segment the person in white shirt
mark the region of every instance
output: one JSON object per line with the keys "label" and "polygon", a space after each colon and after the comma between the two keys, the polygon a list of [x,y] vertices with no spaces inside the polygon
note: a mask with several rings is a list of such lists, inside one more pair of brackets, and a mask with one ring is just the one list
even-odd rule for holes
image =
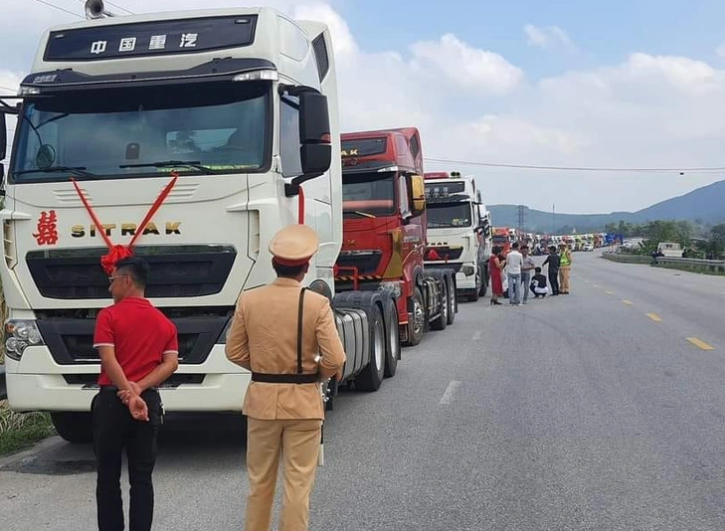
{"label": "person in white shirt", "polygon": [[512,305],[519,305],[521,301],[521,278],[523,262],[523,257],[519,250],[519,245],[517,242],[512,244],[512,251],[506,256],[509,303]]}

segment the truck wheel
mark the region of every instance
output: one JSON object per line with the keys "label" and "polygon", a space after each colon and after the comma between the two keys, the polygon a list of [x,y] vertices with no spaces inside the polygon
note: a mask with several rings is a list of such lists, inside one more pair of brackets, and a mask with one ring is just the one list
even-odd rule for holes
{"label": "truck wheel", "polygon": [[91,413],[73,412],[51,412],[51,419],[56,430],[59,436],[70,443],[87,443],[92,442],[93,438],[91,418]]}
{"label": "truck wheel", "polygon": [[426,313],[422,293],[419,287],[416,287],[412,301],[412,318],[408,324],[408,339],[405,344],[408,346],[413,346],[417,345],[421,342],[425,328]]}
{"label": "truck wheel", "polygon": [[484,297],[487,293],[488,289],[489,279],[488,272],[484,269],[481,277],[482,279],[481,284],[481,288],[479,292],[480,297]]}
{"label": "truck wheel", "polygon": [[445,278],[440,278],[441,292],[441,298],[438,318],[430,323],[433,330],[444,330],[448,324],[449,302],[449,294],[447,282]]}
{"label": "truck wheel", "polygon": [[482,281],[480,270],[477,270],[476,277],[476,281],[475,288],[471,291],[469,291],[467,298],[469,302],[476,302],[479,298],[480,284]]}
{"label": "truck wheel", "polygon": [[386,347],[385,336],[385,329],[381,311],[379,305],[373,305],[370,317],[370,332],[371,336],[370,345],[371,350],[370,355],[370,362],[355,380],[355,387],[361,391],[372,392],[376,391],[380,388],[384,375]]}
{"label": "truck wheel", "polygon": [[450,280],[450,278],[446,278],[445,281],[447,285],[448,289],[448,313],[447,324],[449,325],[453,324],[457,310],[457,301],[455,291],[453,284]]}
{"label": "truck wheel", "polygon": [[393,377],[396,373],[398,361],[400,354],[400,348],[399,323],[397,307],[394,298],[389,306],[389,312],[388,325],[386,330],[387,342],[385,366],[384,376],[387,378]]}

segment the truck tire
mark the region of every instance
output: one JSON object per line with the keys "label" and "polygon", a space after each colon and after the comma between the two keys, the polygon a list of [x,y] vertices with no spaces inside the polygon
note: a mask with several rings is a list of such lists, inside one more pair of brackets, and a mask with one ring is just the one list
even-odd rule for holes
{"label": "truck tire", "polygon": [[400,341],[398,312],[395,299],[391,298],[388,307],[388,312],[387,327],[385,332],[387,341],[386,350],[386,355],[384,377],[389,378],[393,377],[397,370],[397,366],[400,355],[401,346]]}
{"label": "truck tire", "polygon": [[411,302],[412,306],[412,318],[408,324],[408,339],[405,344],[407,346],[416,346],[421,342],[425,329],[426,314],[424,301],[422,293],[419,287],[416,287]]}
{"label": "truck tire", "polygon": [[362,371],[355,380],[355,386],[357,390],[368,392],[374,392],[379,389],[384,377],[386,352],[385,329],[382,313],[378,304],[372,306],[370,314],[370,339],[371,357],[370,362]]}
{"label": "truck tire", "polygon": [[438,317],[430,323],[431,329],[439,331],[445,329],[448,323],[448,316],[450,305],[449,303],[450,293],[448,289],[447,277],[444,276],[439,279],[441,287],[441,299]]}
{"label": "truck tire", "polygon": [[480,270],[477,270],[476,277],[476,282],[475,286],[476,286],[473,290],[469,291],[467,295],[467,300],[470,302],[475,302],[479,300],[480,285],[483,281]]}
{"label": "truck tire", "polygon": [[453,324],[457,310],[457,300],[455,286],[453,281],[451,277],[447,277],[443,280],[446,282],[448,290],[448,315],[447,324],[449,325]]}
{"label": "truck tire", "polygon": [[91,413],[75,412],[51,412],[51,419],[56,430],[59,436],[70,443],[88,443],[93,441]]}

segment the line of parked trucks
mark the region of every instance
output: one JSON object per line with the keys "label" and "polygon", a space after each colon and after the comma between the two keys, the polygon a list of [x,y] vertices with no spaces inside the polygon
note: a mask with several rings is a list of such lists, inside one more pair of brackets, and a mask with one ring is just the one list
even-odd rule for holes
{"label": "line of parked trucks", "polygon": [[[373,392],[396,372],[402,345],[416,346],[428,330],[442,330],[454,323],[459,297],[474,301],[487,292],[491,224],[474,177],[454,173],[424,173],[421,134],[414,127],[343,134],[339,132],[336,68],[329,29],[317,21],[294,21],[271,8],[236,8],[115,17],[97,0],[87,0],[87,20],[51,29],[44,34],[30,73],[23,81],[17,98],[4,98],[0,110],[0,160],[5,159],[6,116],[18,117],[7,176],[3,165],[2,256],[0,272],[8,313],[4,338],[9,403],[16,411],[49,410],[58,433],[68,441],[86,441],[91,437],[89,411],[100,367],[91,339],[97,312],[109,304],[108,279],[99,261],[109,243],[127,243],[139,229],[142,233],[133,252],[148,259],[152,268],[146,295],[175,322],[179,333],[180,367],[163,385],[161,393],[167,411],[239,411],[251,374],[225,360],[224,344],[239,293],[274,280],[267,244],[277,229],[302,222],[317,230],[321,245],[302,284],[330,297],[347,357],[342,384]],[[171,179],[172,171],[179,177],[148,226],[137,225]],[[84,198],[100,220],[92,222]],[[338,390],[330,387],[328,407]]]}

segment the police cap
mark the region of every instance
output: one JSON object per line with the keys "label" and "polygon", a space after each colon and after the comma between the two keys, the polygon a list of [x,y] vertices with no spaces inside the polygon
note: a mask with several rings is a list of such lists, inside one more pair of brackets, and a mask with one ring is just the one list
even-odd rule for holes
{"label": "police cap", "polygon": [[271,240],[269,246],[269,250],[278,264],[291,267],[300,266],[308,263],[310,259],[317,251],[319,243],[318,238],[314,230],[308,226],[300,224],[294,224],[286,227],[278,231]]}

